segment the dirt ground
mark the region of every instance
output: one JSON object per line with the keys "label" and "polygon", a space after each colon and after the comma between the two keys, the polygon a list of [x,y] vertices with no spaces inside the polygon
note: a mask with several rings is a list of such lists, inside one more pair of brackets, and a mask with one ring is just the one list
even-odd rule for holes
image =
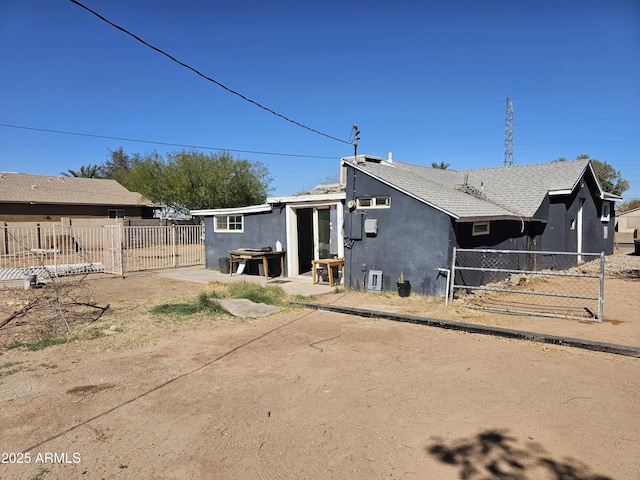
{"label": "dirt ground", "polygon": [[[214,287],[151,275],[123,279],[94,278],[96,301],[112,305],[98,323],[99,329],[117,325],[122,332],[31,352],[21,349],[0,351],[0,478],[5,479],[386,479],[635,480],[640,476],[640,359],[557,346],[464,333],[421,326],[299,308],[258,319],[242,321],[236,319],[168,321],[151,317],[149,307],[171,299],[194,295]],[[347,292],[328,293],[315,301],[385,310],[640,346],[640,279],[630,276],[606,278],[605,323],[593,324],[567,320],[497,315],[456,307],[445,308],[441,301],[412,296],[402,301],[395,295],[374,296]]]}

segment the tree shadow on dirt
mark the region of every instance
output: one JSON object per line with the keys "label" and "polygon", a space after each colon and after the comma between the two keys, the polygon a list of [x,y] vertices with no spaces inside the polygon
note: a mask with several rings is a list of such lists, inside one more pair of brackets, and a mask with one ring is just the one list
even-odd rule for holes
{"label": "tree shadow on dirt", "polygon": [[588,466],[572,458],[554,459],[540,444],[531,441],[521,442],[506,431],[496,430],[489,430],[470,437],[448,443],[435,437],[433,444],[426,447],[426,451],[440,461],[458,469],[460,480],[532,480],[542,478],[552,480],[613,480],[611,477],[591,474]]}

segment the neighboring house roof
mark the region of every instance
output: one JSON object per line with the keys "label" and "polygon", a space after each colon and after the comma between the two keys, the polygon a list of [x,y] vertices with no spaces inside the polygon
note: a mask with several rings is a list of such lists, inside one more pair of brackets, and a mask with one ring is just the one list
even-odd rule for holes
{"label": "neighboring house roof", "polygon": [[324,182],[326,183],[321,183],[315,186],[308,191],[295,194],[294,196],[311,195],[319,195],[324,194],[328,195],[333,194],[340,194],[345,192],[345,186],[340,184],[339,182]]}
{"label": "neighboring house roof", "polygon": [[115,180],[75,177],[37,175],[16,173],[0,172],[0,203],[59,204],[86,205],[148,206],[158,207],[138,193],[129,191]]}
{"label": "neighboring house roof", "polygon": [[575,188],[589,169],[599,189],[599,197],[618,201],[619,197],[603,192],[594,174],[590,160],[586,159],[540,164],[465,170],[438,169],[387,160],[375,157],[368,161],[365,156],[358,156],[358,162],[353,163],[353,157],[348,157],[342,160],[357,169],[415,198],[436,208],[461,221],[469,220],[511,218],[532,219],[540,207],[546,195],[563,194],[571,193]]}
{"label": "neighboring house roof", "polygon": [[617,213],[618,218],[619,217],[624,216],[636,216],[640,215],[640,207],[626,211],[622,213]]}

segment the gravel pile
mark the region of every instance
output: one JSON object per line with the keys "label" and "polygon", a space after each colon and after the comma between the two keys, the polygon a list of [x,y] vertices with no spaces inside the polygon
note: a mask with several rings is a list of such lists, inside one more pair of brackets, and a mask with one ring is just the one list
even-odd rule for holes
{"label": "gravel pile", "polygon": [[640,256],[625,254],[619,254],[605,257],[605,273],[633,273],[640,274]]}
{"label": "gravel pile", "polygon": [[[605,257],[605,273],[615,275],[626,274],[640,277],[640,256],[625,253],[623,254],[611,255]],[[583,264],[576,268],[579,272],[587,274],[598,274],[600,267],[600,259]]]}

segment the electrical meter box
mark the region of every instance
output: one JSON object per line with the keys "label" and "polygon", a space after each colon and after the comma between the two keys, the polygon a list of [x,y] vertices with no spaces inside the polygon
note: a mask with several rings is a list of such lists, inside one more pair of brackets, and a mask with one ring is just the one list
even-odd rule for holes
{"label": "electrical meter box", "polygon": [[349,234],[349,238],[352,240],[362,240],[362,233],[364,214],[359,212],[352,212],[351,215],[351,226]]}
{"label": "electrical meter box", "polygon": [[373,236],[377,235],[378,228],[377,223],[377,219],[367,219],[366,218],[364,227],[365,233],[366,235]]}

